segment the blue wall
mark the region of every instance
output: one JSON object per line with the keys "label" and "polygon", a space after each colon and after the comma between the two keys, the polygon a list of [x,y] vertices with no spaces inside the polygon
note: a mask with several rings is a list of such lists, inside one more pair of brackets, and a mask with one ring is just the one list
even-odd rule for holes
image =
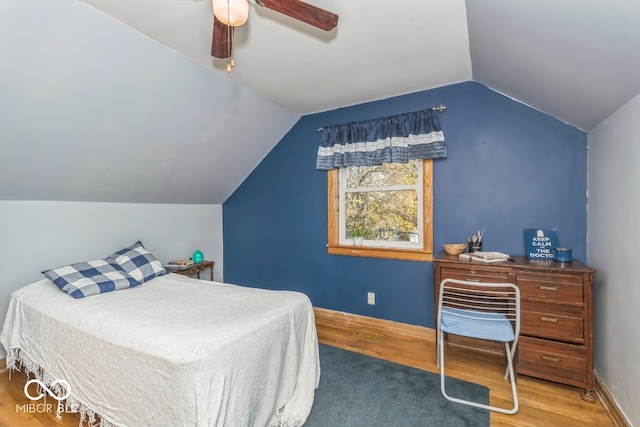
{"label": "blue wall", "polygon": [[[586,172],[587,138],[584,132],[503,96],[475,82],[469,82],[302,117],[227,201],[223,205],[224,267],[225,282],[255,287],[296,290],[307,293],[314,306],[434,328],[433,268],[432,263],[327,255],[327,172],[314,170],[319,136],[316,128],[415,111],[443,104],[448,108],[440,116],[448,147],[448,158],[434,161],[434,251],[439,251],[444,243],[464,242],[466,236],[479,229],[485,229],[483,250],[496,250],[516,255],[524,255],[523,228],[558,228],[561,246],[573,247],[573,257],[586,262]],[[376,292],[376,306],[366,305],[366,294]]]}

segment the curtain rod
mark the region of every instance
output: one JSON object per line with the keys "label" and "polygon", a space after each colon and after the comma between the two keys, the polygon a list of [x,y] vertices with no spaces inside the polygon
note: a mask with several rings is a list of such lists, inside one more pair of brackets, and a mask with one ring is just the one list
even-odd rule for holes
{"label": "curtain rod", "polygon": [[[432,107],[431,110],[441,112],[445,110],[446,108],[447,107],[442,104],[436,107]],[[317,129],[318,132],[322,131],[324,128],[322,127]]]}

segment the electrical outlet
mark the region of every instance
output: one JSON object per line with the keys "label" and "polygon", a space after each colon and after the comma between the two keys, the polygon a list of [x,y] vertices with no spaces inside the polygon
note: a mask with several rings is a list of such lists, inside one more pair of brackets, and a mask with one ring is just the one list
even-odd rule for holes
{"label": "electrical outlet", "polygon": [[375,305],[375,293],[373,292],[368,292],[367,295],[367,303],[370,305]]}

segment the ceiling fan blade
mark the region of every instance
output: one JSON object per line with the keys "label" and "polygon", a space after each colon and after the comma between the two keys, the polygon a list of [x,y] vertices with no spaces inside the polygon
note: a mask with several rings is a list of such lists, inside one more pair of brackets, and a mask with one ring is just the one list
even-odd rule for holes
{"label": "ceiling fan blade", "polygon": [[222,59],[231,57],[232,43],[232,38],[234,30],[234,27],[229,27],[217,19],[214,14],[213,29],[212,39],[211,56]]}
{"label": "ceiling fan blade", "polygon": [[256,0],[256,3],[260,5],[296,19],[323,30],[329,31],[337,26],[338,19],[338,15],[326,10],[322,9],[299,0]]}

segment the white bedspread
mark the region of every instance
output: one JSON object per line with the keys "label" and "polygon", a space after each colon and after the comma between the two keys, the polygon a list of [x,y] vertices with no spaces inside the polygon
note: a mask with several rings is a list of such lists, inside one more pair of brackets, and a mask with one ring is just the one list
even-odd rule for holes
{"label": "white bedspread", "polygon": [[71,385],[71,401],[78,401],[83,412],[99,414],[108,425],[136,427],[147,426],[298,426],[304,423],[311,409],[320,374],[317,338],[312,307],[308,298],[300,292],[272,291],[197,280],[170,273],[137,287],[75,300],[61,291],[47,278],[13,292],[0,340],[8,353],[7,362],[10,368],[16,356],[28,367],[40,367],[45,380],[64,379]]}

